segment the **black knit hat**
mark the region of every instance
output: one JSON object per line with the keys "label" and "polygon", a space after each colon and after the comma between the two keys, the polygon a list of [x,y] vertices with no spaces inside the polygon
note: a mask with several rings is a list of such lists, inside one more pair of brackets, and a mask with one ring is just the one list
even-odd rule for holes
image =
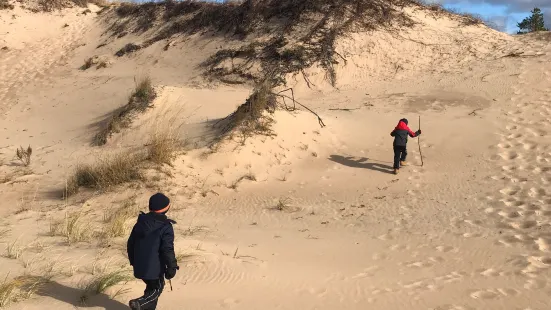
{"label": "black knit hat", "polygon": [[157,213],[164,213],[168,211],[170,203],[170,199],[166,196],[161,193],[157,193],[150,197],[149,202],[149,210],[154,212]]}
{"label": "black knit hat", "polygon": [[406,118],[402,118],[404,119],[399,120],[405,123],[407,126],[408,124],[408,120]]}

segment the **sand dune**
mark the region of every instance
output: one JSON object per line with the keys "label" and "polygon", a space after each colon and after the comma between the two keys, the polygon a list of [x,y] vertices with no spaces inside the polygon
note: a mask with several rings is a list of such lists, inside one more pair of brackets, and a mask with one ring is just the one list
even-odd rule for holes
{"label": "sand dune", "polygon": [[[242,76],[258,77],[266,63],[261,58],[236,58],[215,68],[247,63],[243,72],[217,77],[206,73],[205,62],[219,51],[238,48],[264,38],[264,26],[276,33],[278,24],[264,23],[249,36],[239,39],[213,31],[181,32],[158,39],[164,31],[187,20],[189,15],[141,20],[152,21],[146,29],[136,29],[142,16],[164,16],[162,5],[145,7],[123,16],[113,8],[70,8],[52,13],[33,13],[16,5],[15,10],[0,10],[0,109],[2,122],[0,138],[0,190],[2,194],[0,229],[0,276],[7,279],[35,276],[52,280],[30,296],[22,296],[5,309],[127,309],[127,301],[141,294],[144,285],[137,281],[122,282],[98,294],[84,294],[83,288],[96,277],[128,268],[124,243],[138,210],[145,210],[148,197],[160,189],[174,201],[170,215],[176,220],[176,246],[182,268],[160,300],[159,309],[472,309],[547,309],[551,261],[550,123],[551,107],[551,42],[544,34],[510,36],[448,14],[412,5],[398,10],[415,22],[413,27],[351,31],[336,40],[336,51],[346,60],[333,64],[337,82],[333,88],[326,68],[315,65],[285,76],[287,84],[278,86],[277,92],[292,86],[296,100],[318,114],[326,126],[302,106],[292,112],[281,108],[273,114],[272,134],[245,136],[239,131],[215,144],[221,133],[211,126],[235,111],[252,94],[254,82]],[[81,188],[77,195],[63,199],[64,186],[76,167],[116,153],[148,149],[153,134],[168,127],[183,143],[170,165],[146,165],[143,179],[102,190]],[[152,79],[156,95],[151,107],[133,116],[130,124],[112,135],[104,146],[93,146],[94,136],[129,99],[138,78],[147,75]],[[400,118],[407,117],[415,130],[420,115],[423,135],[409,141],[409,164],[397,176],[392,173],[392,140],[389,134]],[[32,145],[31,164],[26,168],[15,156],[17,147]],[[130,42],[142,49],[119,57],[115,54]],[[81,68],[86,60],[96,56],[106,67]],[[320,20],[315,18],[292,31],[300,33]],[[289,36],[290,46],[298,42],[298,36]]]}

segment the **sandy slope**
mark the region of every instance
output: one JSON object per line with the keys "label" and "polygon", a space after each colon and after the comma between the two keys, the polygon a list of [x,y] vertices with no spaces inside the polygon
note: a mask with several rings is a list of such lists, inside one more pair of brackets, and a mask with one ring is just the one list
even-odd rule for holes
{"label": "sandy slope", "polygon": [[[244,145],[228,143],[211,155],[203,147],[180,155],[170,169],[172,177],[156,173],[144,184],[132,185],[108,194],[85,193],[67,202],[59,200],[59,189],[74,165],[108,151],[143,145],[161,117],[176,116],[184,134],[199,146],[210,134],[200,124],[226,116],[250,94],[246,87],[215,86],[202,82],[197,64],[220,46],[220,39],[190,38],[165,52],[161,43],[124,58],[110,56],[123,45],[141,38],[130,36],[97,48],[105,39],[101,22],[68,9],[59,17],[18,12],[9,34],[2,37],[9,50],[0,52],[0,95],[3,103],[0,176],[14,176],[2,185],[2,220],[1,252],[14,240],[26,247],[20,259],[0,258],[0,274],[40,274],[51,268],[55,273],[54,283],[29,300],[13,305],[7,309],[72,309],[79,305],[80,287],[97,270],[127,267],[122,237],[105,249],[93,242],[67,245],[61,237],[48,236],[50,221],[63,218],[65,211],[83,211],[85,222],[100,230],[104,216],[131,198],[143,209],[150,194],[159,189],[172,197],[177,251],[188,255],[179,263],[184,266],[160,301],[160,309],[505,309],[548,309],[551,226],[550,165],[551,43],[531,36],[516,39],[479,27],[459,27],[451,21],[438,23],[423,14],[412,13],[423,25],[400,35],[430,44],[426,47],[382,33],[369,36],[355,34],[340,42],[340,49],[349,53],[350,61],[338,69],[339,90],[323,86],[322,72],[312,68],[307,74],[316,87],[309,90],[301,76],[292,77],[298,100],[319,112],[327,127],[321,129],[315,117],[306,112],[276,112],[274,130],[278,136],[250,138]],[[160,91],[154,108],[102,148],[89,146],[97,122],[124,103],[133,85],[134,76],[146,72],[151,74]],[[422,115],[422,168],[416,139],[409,140],[410,165],[397,176],[391,174],[391,131],[399,118],[406,116],[415,130],[418,115]],[[143,289],[142,283],[130,282],[127,293],[112,300],[102,294],[88,299],[86,308],[126,309],[125,303]],[[26,172],[11,158],[18,144],[31,144],[35,150],[31,172]],[[110,68],[78,70],[84,59],[95,55],[108,55],[114,59]],[[41,19],[61,24],[38,32],[36,23]],[[254,175],[257,181],[234,182],[247,173]],[[9,23],[12,15],[0,11],[1,23]],[[274,208],[280,200],[287,204],[283,211]],[[517,57],[502,57],[518,50]],[[478,48],[473,52],[462,43]]]}

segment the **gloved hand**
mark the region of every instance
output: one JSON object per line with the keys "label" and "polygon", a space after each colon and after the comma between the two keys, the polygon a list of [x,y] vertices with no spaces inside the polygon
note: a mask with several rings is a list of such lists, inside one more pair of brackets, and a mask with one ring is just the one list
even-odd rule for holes
{"label": "gloved hand", "polygon": [[179,266],[175,266],[177,267],[169,267],[165,272],[165,278],[169,280],[175,277],[177,270],[179,270]]}
{"label": "gloved hand", "polygon": [[421,134],[421,130],[419,129],[416,134],[417,136]]}

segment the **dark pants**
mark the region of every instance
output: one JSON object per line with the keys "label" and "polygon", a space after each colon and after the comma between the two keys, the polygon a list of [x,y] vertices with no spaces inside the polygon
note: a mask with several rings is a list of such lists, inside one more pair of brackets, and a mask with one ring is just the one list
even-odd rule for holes
{"label": "dark pants", "polygon": [[146,310],[155,310],[157,306],[158,300],[164,288],[165,283],[163,278],[155,280],[143,280],[146,285],[146,288],[143,296],[134,300],[141,305],[139,309]]}
{"label": "dark pants", "polygon": [[393,168],[396,169],[400,169],[400,161],[406,161],[407,155],[407,153],[406,146],[395,146],[393,147],[394,151],[394,164]]}

